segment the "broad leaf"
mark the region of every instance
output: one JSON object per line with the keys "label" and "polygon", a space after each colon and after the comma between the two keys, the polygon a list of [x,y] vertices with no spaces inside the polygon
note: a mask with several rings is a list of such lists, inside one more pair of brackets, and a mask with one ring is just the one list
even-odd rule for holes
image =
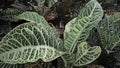
{"label": "broad leaf", "polygon": [[78,53],[70,54],[63,55],[63,60],[65,60],[66,64],[70,64],[72,66],[82,66],[90,63],[94,61],[100,56],[101,52],[101,48],[98,46],[90,47],[90,45],[89,45],[85,42],[83,42],[79,44],[78,45],[77,49],[78,47],[77,52]]}
{"label": "broad leaf", "polygon": [[102,8],[99,3],[95,0],[92,0],[83,8],[78,16],[79,17],[77,17],[68,23],[65,28],[66,28],[64,34],[64,45],[67,51],[69,51],[71,54],[71,52],[73,53],[75,49],[78,42],[80,43],[81,42],[86,41],[86,39],[87,39],[91,29],[97,25],[102,18],[103,14],[103,12]]}
{"label": "broad leaf", "polygon": [[52,28],[47,28],[42,25],[43,24],[33,23],[24,23],[26,24],[19,25],[19,26],[15,28],[11,31],[4,37],[0,43],[0,60],[4,62],[5,63],[13,64],[30,62],[34,62],[38,60],[38,59],[42,59],[45,62],[49,62],[55,59],[65,53],[63,51],[62,53],[63,46],[62,46],[63,44],[61,40],[54,34],[57,33],[53,30],[50,29]]}
{"label": "broad leaf", "polygon": [[98,46],[91,47],[85,42],[83,42],[78,45],[78,50],[76,54],[75,53],[75,57],[74,66],[82,66],[90,63],[97,59],[100,55],[101,53],[101,48]]}
{"label": "broad leaf", "polygon": [[51,28],[48,24],[46,20],[45,20],[43,16],[39,15],[38,13],[32,12],[25,12],[23,13],[16,17],[20,19],[21,19],[32,22],[33,23],[38,23],[38,26],[40,24],[41,25],[45,28],[51,30],[49,31],[53,32],[53,35],[54,33],[57,37],[58,36],[57,31],[56,33],[55,29]]}
{"label": "broad leaf", "polygon": [[[89,31],[89,29],[85,29],[88,25],[88,24],[90,21],[90,17],[85,17],[83,18],[78,20],[78,22],[74,22],[76,21],[76,18],[75,18],[66,25],[66,28],[64,34],[65,32],[64,37],[64,45],[67,51],[68,50],[70,51],[68,52],[73,52],[73,51],[77,44],[80,37],[81,37],[81,40],[83,36],[84,38],[86,35],[86,33],[84,33]],[[81,41],[84,41],[86,40],[86,38],[83,40]],[[86,26],[83,26],[84,25]],[[85,34],[82,34],[83,33]]]}
{"label": "broad leaf", "polygon": [[[115,20],[111,19],[112,18],[114,17],[110,17],[106,15],[104,19],[103,19],[99,25],[98,29],[102,40],[103,47],[108,50],[111,50],[115,47],[120,43],[120,31],[118,27],[118,23],[113,22],[117,20],[113,19]],[[111,22],[111,20],[112,20],[112,21]]]}
{"label": "broad leaf", "polygon": [[43,25],[48,26],[48,24],[46,20],[45,21],[44,17],[35,12],[25,12],[17,16],[17,18],[21,19],[32,22],[33,23],[38,23]]}
{"label": "broad leaf", "polygon": [[103,16],[103,10],[101,6],[97,1],[98,0],[92,0],[88,2],[85,6],[80,12],[78,16],[78,19],[82,18],[86,16],[89,17],[87,16],[92,17],[91,23],[92,22],[97,24],[102,18]]}

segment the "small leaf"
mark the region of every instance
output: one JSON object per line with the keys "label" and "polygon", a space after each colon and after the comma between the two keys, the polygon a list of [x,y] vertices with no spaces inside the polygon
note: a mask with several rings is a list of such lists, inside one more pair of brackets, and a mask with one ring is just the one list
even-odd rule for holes
{"label": "small leaf", "polygon": [[[58,3],[58,0],[47,0],[48,6],[49,7],[53,6],[57,1]],[[36,1],[38,4],[38,6],[43,7],[46,0],[36,0]]]}
{"label": "small leaf", "polygon": [[113,16],[112,14],[110,19],[112,22],[116,22],[120,21],[120,12],[116,12],[118,13],[114,13]]}
{"label": "small leaf", "polygon": [[89,47],[91,46],[89,45],[85,42],[81,42],[83,43],[78,44],[77,51],[76,53],[66,54],[65,54],[62,56],[64,61],[66,64],[67,65],[71,66],[69,67],[76,66],[83,66],[87,64],[92,63],[94,61],[100,56],[101,52],[101,48],[98,46]]}
{"label": "small leaf", "polygon": [[7,9],[3,9],[5,10],[0,11],[0,18],[1,20],[10,21],[18,21],[18,19],[16,18],[19,14],[23,13],[23,11],[18,9],[8,8]]}
{"label": "small leaf", "polygon": [[90,63],[97,59],[100,55],[101,53],[101,48],[98,46],[91,47],[85,42],[83,42],[78,45],[78,50],[76,54],[75,53],[76,56],[75,57],[74,66],[82,66]]}

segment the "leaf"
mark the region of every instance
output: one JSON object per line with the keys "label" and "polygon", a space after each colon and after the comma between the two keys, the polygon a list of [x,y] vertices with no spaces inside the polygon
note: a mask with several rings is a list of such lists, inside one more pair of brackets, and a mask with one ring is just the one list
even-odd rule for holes
{"label": "leaf", "polygon": [[76,47],[78,42],[80,43],[81,42],[86,41],[86,40],[88,37],[91,29],[97,25],[102,18],[103,14],[103,12],[102,8],[99,3],[95,0],[92,0],[83,8],[78,16],[79,17],[77,17],[71,21],[69,22],[68,23],[65,28],[64,35],[64,45],[66,49],[69,53],[73,53]]}
{"label": "leaf", "polygon": [[48,25],[47,21],[44,19],[44,17],[35,12],[25,12],[17,16],[18,19],[21,19],[32,22],[33,23],[38,23],[38,26],[40,24],[41,25],[45,28],[51,30],[49,31],[53,32],[53,34],[55,34],[58,38],[58,35],[56,31],[54,30],[56,29],[54,29]]}
{"label": "leaf", "polygon": [[18,9],[8,8],[6,9],[5,9],[1,11],[0,12],[0,18],[1,20],[10,21],[17,21],[19,20],[15,17],[17,16],[22,13],[23,13],[23,11]]}
{"label": "leaf", "polygon": [[70,64],[72,66],[82,66],[90,63],[94,61],[100,56],[101,52],[101,48],[99,46],[95,46],[91,47],[85,42],[83,42],[77,45],[79,46],[76,48],[78,48],[76,53],[72,54],[67,54],[63,55],[63,58],[67,64]]}
{"label": "leaf", "polygon": [[82,66],[90,63],[97,59],[100,55],[101,53],[101,48],[98,46],[91,47],[85,42],[83,42],[78,45],[78,50],[76,54],[75,53],[76,56],[75,57],[74,66]]}
{"label": "leaf", "polygon": [[[57,1],[58,3],[58,0],[47,0],[48,5],[49,7],[53,6]],[[35,0],[41,8],[42,7],[43,7],[46,0]]]}
{"label": "leaf", "polygon": [[1,62],[0,63],[0,67],[3,68],[25,68],[24,65],[20,64],[9,64]]}
{"label": "leaf", "polygon": [[103,46],[105,49],[112,51],[114,47],[116,47],[120,42],[120,31],[117,27],[119,26],[115,26],[118,24],[113,21],[111,21],[111,18],[113,17],[105,16],[105,17],[101,22],[99,25],[98,29],[100,34]]}
{"label": "leaf", "polygon": [[57,2],[59,1],[57,0],[49,0],[48,3],[49,7],[51,7]]}
{"label": "leaf", "polygon": [[116,12],[118,13],[113,13],[115,14],[111,15],[110,19],[112,22],[116,22],[120,21],[120,12]]}
{"label": "leaf", "polygon": [[[4,62],[5,63],[14,64],[21,63],[19,64],[30,62],[34,62],[38,60],[39,59],[43,60],[45,62],[49,62],[55,59],[64,54],[63,49],[63,44],[61,39],[58,39],[60,38],[55,35],[58,35],[54,33],[57,33],[53,30],[50,30],[53,28],[51,28],[46,25],[46,26],[45,28],[43,24],[46,24],[43,22],[47,22],[43,20],[42,23],[43,23],[42,25],[40,20],[40,22],[38,21],[36,21],[40,23],[39,24],[37,23],[28,23],[22,24],[18,26],[11,31],[1,40],[0,45],[0,60]],[[37,18],[37,19],[41,19],[41,17]],[[34,21],[33,19],[34,22],[36,19],[36,17]],[[30,20],[32,21],[32,19]]]}
{"label": "leaf", "polygon": [[[66,28],[64,33],[64,46],[65,46],[66,50],[69,50],[69,52],[73,52],[74,49],[77,44],[79,39],[81,35],[81,38],[85,36],[85,34],[82,34],[83,31],[85,33],[85,32],[88,32],[88,30],[85,30],[86,26],[88,26],[89,21],[90,22],[90,18],[89,17],[85,17],[81,19],[78,22],[75,22],[76,20],[75,20],[76,18],[71,21],[66,25],[65,29]],[[84,24],[85,26],[83,26]],[[85,38],[85,40],[87,39]],[[79,23],[81,23],[79,24]],[[82,26],[83,26],[83,27]]]}
{"label": "leaf", "polygon": [[78,19],[82,18],[86,16],[89,17],[87,16],[91,17],[92,17],[92,18],[91,22],[96,23],[97,21],[97,23],[102,19],[103,15],[103,10],[101,6],[97,1],[98,0],[90,0],[80,12],[78,16]]}
{"label": "leaf", "polygon": [[38,23],[43,25],[48,26],[48,24],[46,20],[45,21],[44,17],[35,12],[25,12],[17,16],[18,19],[21,19],[32,22],[33,23]]}

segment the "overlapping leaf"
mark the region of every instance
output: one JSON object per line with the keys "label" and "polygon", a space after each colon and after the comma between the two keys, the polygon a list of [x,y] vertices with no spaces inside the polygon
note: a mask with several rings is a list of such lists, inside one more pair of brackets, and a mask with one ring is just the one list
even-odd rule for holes
{"label": "overlapping leaf", "polygon": [[15,17],[18,15],[24,12],[21,10],[10,8],[6,8],[8,9],[5,9],[1,11],[0,12],[0,18],[1,20],[10,21],[17,21],[19,20]]}
{"label": "overlapping leaf", "polygon": [[39,15],[37,14],[39,13],[31,12],[25,12],[23,13],[17,17],[17,18],[21,19],[32,22],[33,23],[38,23],[39,26],[39,24],[43,26],[45,28],[50,30],[48,31],[54,32],[52,33],[56,35],[57,36],[58,36],[57,32],[52,28],[49,26],[47,22],[44,18],[45,17],[43,17]]}
{"label": "overlapping leaf", "polygon": [[113,14],[113,16],[112,14],[110,18],[111,22],[116,22],[120,21],[120,12],[117,12]]}
{"label": "overlapping leaf", "polygon": [[96,23],[96,24],[102,19],[103,15],[103,10],[101,6],[97,1],[98,0],[92,0],[88,2],[85,6],[80,12],[78,16],[78,20],[80,18],[86,17],[85,16],[89,17],[87,16],[91,17],[92,17],[91,23],[92,21],[92,23]]}
{"label": "overlapping leaf", "polygon": [[25,68],[23,64],[11,64],[0,62],[0,67],[3,68]]}
{"label": "overlapping leaf", "polygon": [[[99,29],[99,32],[101,36],[102,42],[103,43],[103,47],[106,48],[107,50],[111,50],[115,47],[120,43],[120,31],[119,28],[117,28],[118,26],[117,27],[118,23],[115,23],[116,19],[113,20],[113,19],[110,19],[114,17],[109,17],[109,16],[107,16],[101,21],[101,23],[99,24],[99,28],[98,29]],[[112,20],[112,21],[111,21]]]}
{"label": "overlapping leaf", "polygon": [[78,50],[76,54],[75,53],[76,56],[74,57],[76,57],[74,62],[74,66],[82,66],[90,63],[97,59],[101,53],[101,48],[98,46],[91,47],[85,42],[83,42],[78,45]]}
{"label": "overlapping leaf", "polygon": [[[86,28],[86,26],[89,26],[87,25],[90,22],[90,17],[84,17],[85,18],[79,19],[79,21],[78,22],[75,22],[76,21],[76,18],[71,21],[66,25],[65,34],[64,36],[65,38],[64,38],[64,45],[67,50],[69,50],[69,52],[73,51],[75,48],[76,45],[76,46],[80,37],[82,38],[82,36],[85,37],[85,34],[82,35],[82,33],[85,33],[86,31],[85,31],[86,29],[85,28]],[[85,38],[84,41],[87,39]],[[83,26],[84,24],[85,26]],[[72,26],[74,26],[72,27]],[[79,24],[80,23],[80,24]],[[76,25],[75,24],[76,24]],[[83,27],[82,26],[83,26]],[[88,31],[88,30],[87,30]],[[83,41],[83,40],[82,41]]]}
{"label": "overlapping leaf", "polygon": [[[32,19],[30,21],[35,23],[28,23],[22,24],[18,26],[11,31],[4,37],[0,43],[0,60],[4,62],[5,63],[13,64],[30,62],[34,62],[38,60],[38,59],[42,59],[44,62],[48,62],[53,60],[62,55],[63,54],[65,53],[63,51],[62,53],[63,46],[62,46],[63,44],[61,40],[61,39],[58,38],[56,33],[52,28],[47,26],[48,25],[44,26],[44,24],[47,24],[45,20],[42,18],[41,17],[37,18],[37,16],[36,15],[36,19],[34,15],[31,15],[31,17],[29,15],[28,19]],[[42,21],[40,20],[39,19],[42,19]],[[32,16],[34,17],[32,18],[31,18]],[[25,18],[24,16],[23,18]],[[40,23],[37,23],[38,22]]]}
{"label": "overlapping leaf", "polygon": [[21,19],[32,22],[33,23],[38,23],[43,25],[44,26],[48,26],[48,24],[46,20],[45,21],[44,17],[39,15],[38,13],[34,12],[25,12],[16,17],[19,19]]}
{"label": "overlapping leaf", "polygon": [[75,48],[76,48],[77,43],[80,42],[86,41],[87,38],[91,29],[97,25],[102,18],[103,14],[103,12],[102,8],[99,3],[95,0],[92,0],[88,3],[87,4],[81,11],[77,18],[74,19],[67,24],[66,27],[64,34],[64,45],[67,51],[68,50],[71,54],[71,52],[73,53]]}
{"label": "overlapping leaf", "polygon": [[[48,5],[49,7],[53,6],[57,1],[58,3],[58,0],[47,0]],[[42,7],[43,7],[46,0],[35,0],[41,8]]]}
{"label": "overlapping leaf", "polygon": [[82,66],[90,63],[97,59],[101,53],[101,48],[98,46],[91,47],[85,42],[83,42],[79,44],[78,45],[77,49],[78,47],[77,52],[78,53],[73,54],[63,55],[63,57],[66,61],[68,63],[72,66]]}

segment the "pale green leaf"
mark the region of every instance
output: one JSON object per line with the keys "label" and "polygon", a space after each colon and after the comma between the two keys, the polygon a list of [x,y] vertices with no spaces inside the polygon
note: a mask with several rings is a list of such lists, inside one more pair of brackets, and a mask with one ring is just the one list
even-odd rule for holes
{"label": "pale green leaf", "polygon": [[120,31],[118,27],[118,23],[113,22],[117,20],[115,18],[114,20],[112,19],[112,22],[111,19],[112,17],[113,18],[112,16],[108,16],[106,15],[104,19],[103,19],[99,25],[98,29],[101,37],[102,43],[104,48],[108,50],[113,50],[113,48],[117,46],[120,42]]}
{"label": "pale green leaf", "polygon": [[[52,7],[57,1],[58,3],[58,0],[47,0],[48,6],[48,7]],[[38,4],[38,6],[43,7],[46,0],[36,0],[36,1]]]}
{"label": "pale green leaf", "polygon": [[0,18],[1,20],[10,21],[18,21],[18,19],[16,18],[19,14],[23,13],[23,11],[18,9],[10,8],[6,8],[8,9],[5,9],[1,11],[0,12]]}
{"label": "pale green leaf", "polygon": [[55,36],[53,32],[50,31],[50,29],[47,29],[43,27],[43,26],[39,24],[39,25],[35,23],[24,23],[26,24],[22,24],[18,26],[11,31],[4,37],[0,43],[0,60],[4,62],[4,63],[15,64],[19,63],[22,64],[20,63],[34,62],[38,60],[39,59],[43,60],[45,62],[49,62],[57,58],[63,54],[65,53],[61,51],[63,50],[62,46],[63,44],[62,42],[59,38]]}
{"label": "pale green leaf", "polygon": [[11,64],[0,62],[0,68],[25,68],[24,65],[25,64]]}
{"label": "pale green leaf", "polygon": [[66,64],[67,65],[71,66],[69,67],[74,66],[83,66],[87,64],[92,63],[94,61],[100,56],[101,52],[101,48],[98,46],[90,47],[90,45],[89,45],[85,42],[81,42],[83,43],[78,44],[77,51],[76,53],[70,54],[66,54],[62,56],[64,61]]}
{"label": "pale green leaf", "polygon": [[32,22],[33,23],[37,23],[48,26],[48,24],[46,20],[45,21],[44,17],[35,12],[25,12],[17,16],[17,18],[21,19]]}
{"label": "pale green leaf", "polygon": [[116,22],[120,21],[120,12],[115,12],[117,13],[112,14],[110,18],[111,22]]}
{"label": "pale green leaf", "polygon": [[91,17],[92,17],[92,18],[91,22],[96,23],[97,23],[102,19],[103,15],[103,10],[101,6],[97,1],[98,0],[90,0],[80,12],[79,16],[78,14],[78,19],[81,18],[85,17],[85,16],[89,17],[87,16]]}
{"label": "pale green leaf", "polygon": [[[80,37],[82,39],[82,41],[86,40],[86,38],[84,38],[85,37],[90,33],[88,31],[89,31],[89,29],[92,27],[89,27],[89,28],[85,28],[88,27],[90,21],[90,18],[89,17],[84,17],[84,18],[78,20],[78,22],[75,22],[76,21],[76,18],[69,22],[66,26],[65,28],[66,28],[64,33],[64,46],[65,46],[66,50],[69,50],[69,52],[73,52],[74,49],[76,46]],[[84,33],[83,35],[82,33]],[[85,32],[87,32],[85,33]],[[82,38],[83,37],[83,38]]]}
{"label": "pale green leaf", "polygon": [[73,66],[82,66],[90,63],[94,61],[100,56],[101,52],[101,48],[98,46],[91,47],[85,42],[83,42],[78,45],[78,50],[76,54],[75,55],[75,60],[73,64],[75,65]]}
{"label": "pale green leaf", "polygon": [[52,32],[54,33],[52,34],[55,34],[58,38],[58,35],[56,31],[54,30],[56,29],[54,29],[48,25],[48,24],[44,17],[35,12],[25,12],[23,13],[16,17],[20,19],[21,19],[32,22],[33,23],[38,23],[36,24],[41,25],[45,28],[48,29]]}
{"label": "pale green leaf", "polygon": [[73,53],[76,47],[78,42],[80,43],[81,42],[86,41],[86,40],[88,37],[91,29],[97,25],[102,18],[103,14],[103,12],[102,8],[99,3],[95,0],[91,0],[91,1],[87,3],[85,7],[83,8],[78,16],[79,17],[77,17],[71,21],[69,22],[68,23],[65,28],[64,37],[64,45],[67,51],[71,53]]}

